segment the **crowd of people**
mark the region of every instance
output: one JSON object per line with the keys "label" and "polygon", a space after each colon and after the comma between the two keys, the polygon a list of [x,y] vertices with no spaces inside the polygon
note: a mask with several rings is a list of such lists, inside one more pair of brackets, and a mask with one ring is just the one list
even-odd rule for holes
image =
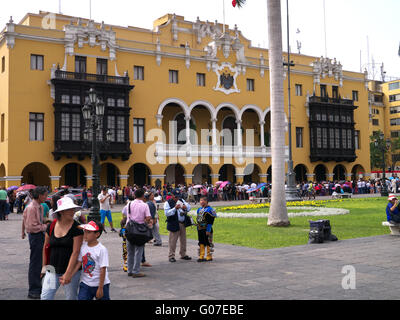
{"label": "crowd of people", "polygon": [[[30,258],[28,276],[28,299],[53,300],[59,288],[63,286],[66,299],[71,300],[110,300],[110,279],[108,274],[109,260],[107,248],[99,240],[105,230],[104,226],[105,218],[109,220],[112,231],[117,232],[113,226],[110,208],[113,198],[109,188],[103,187],[99,196],[101,221],[91,221],[87,222],[81,206],[77,205],[75,197],[70,194],[54,194],[51,198],[50,209],[45,210],[48,191],[46,187],[37,187],[29,192],[32,199],[23,211],[22,232],[22,240],[28,236],[30,251]],[[197,211],[196,223],[187,213],[192,209],[179,189],[175,188],[171,191],[168,199],[164,203],[164,211],[167,218],[167,229],[169,233],[168,258],[171,263],[176,262],[175,253],[178,240],[180,244],[180,260],[192,260],[186,251],[186,227],[196,224],[199,239],[199,255],[198,262],[212,261],[213,245],[213,231],[212,226],[217,213],[209,206],[207,196],[199,196],[200,207]],[[136,278],[145,277],[144,273],[140,271],[141,267],[152,267],[145,259],[145,243],[137,243],[129,237],[131,232],[128,228],[130,223],[142,225],[149,229],[154,239],[153,245],[163,247],[159,229],[159,220],[154,192],[143,188],[135,188],[133,194],[129,194],[127,201],[122,211],[121,229],[119,234],[122,238],[122,269],[130,277]]]}

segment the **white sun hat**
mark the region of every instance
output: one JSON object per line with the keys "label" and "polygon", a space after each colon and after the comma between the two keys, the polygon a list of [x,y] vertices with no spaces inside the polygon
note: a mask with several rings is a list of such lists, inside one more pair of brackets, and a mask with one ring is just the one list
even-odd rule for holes
{"label": "white sun hat", "polygon": [[57,201],[57,210],[53,212],[55,213],[60,212],[66,210],[73,209],[77,210],[81,209],[81,206],[75,205],[73,201],[70,197],[66,196],[64,196]]}

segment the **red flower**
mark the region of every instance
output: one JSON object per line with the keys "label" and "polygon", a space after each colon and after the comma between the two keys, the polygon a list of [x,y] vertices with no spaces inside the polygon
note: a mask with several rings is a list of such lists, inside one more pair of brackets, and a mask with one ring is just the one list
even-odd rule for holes
{"label": "red flower", "polygon": [[236,0],[233,0],[232,3],[233,7],[236,7],[236,3],[237,5]]}

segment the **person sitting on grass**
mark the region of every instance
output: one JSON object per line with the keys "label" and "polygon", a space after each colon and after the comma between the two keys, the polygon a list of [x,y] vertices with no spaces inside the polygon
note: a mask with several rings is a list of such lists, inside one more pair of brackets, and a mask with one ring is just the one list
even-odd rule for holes
{"label": "person sitting on grass", "polygon": [[390,223],[395,224],[400,224],[400,217],[399,202],[397,198],[394,194],[393,194],[388,197],[388,200],[389,202],[386,208],[387,221]]}

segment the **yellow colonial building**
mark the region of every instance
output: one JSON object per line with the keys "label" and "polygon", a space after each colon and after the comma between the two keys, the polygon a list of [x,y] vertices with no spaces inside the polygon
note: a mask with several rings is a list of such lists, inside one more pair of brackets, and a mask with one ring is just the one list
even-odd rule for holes
{"label": "yellow colonial building", "polygon": [[[105,104],[105,114],[100,131],[101,184],[116,185],[215,182],[219,180],[264,182],[271,181],[270,100],[268,49],[253,47],[238,29],[207,21],[185,21],[184,17],[168,14],[155,21],[153,30],[110,25],[81,18],[45,12],[27,14],[18,24],[10,20],[0,35],[1,72],[0,77],[0,184],[6,186],[17,185],[23,182],[39,185],[91,185],[91,142],[84,140],[84,120],[81,111],[91,87]],[[368,82],[365,74],[345,71],[336,59],[292,54],[293,65],[291,69],[292,133],[293,157],[297,180],[347,180],[362,174],[368,176],[370,171]],[[285,91],[285,109],[287,114],[288,95]]]}

